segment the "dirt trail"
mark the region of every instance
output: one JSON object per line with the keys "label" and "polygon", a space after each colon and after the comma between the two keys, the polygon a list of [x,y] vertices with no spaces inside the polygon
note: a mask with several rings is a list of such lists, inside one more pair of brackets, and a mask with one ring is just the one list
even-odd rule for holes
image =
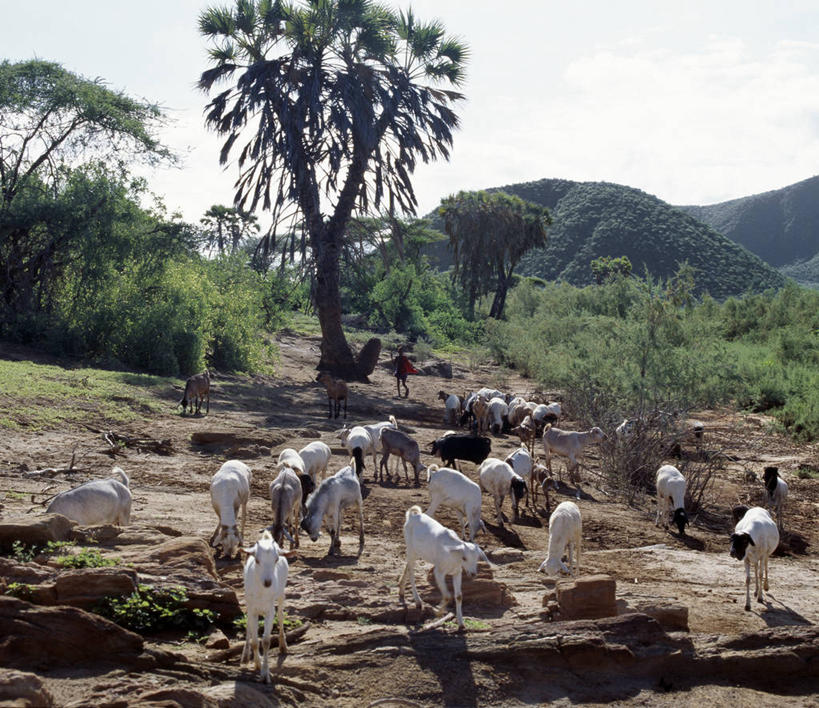
{"label": "dirt trail", "polygon": [[[581,502],[584,528],[583,573],[607,572],[617,580],[617,599],[632,606],[643,601],[674,601],[688,606],[691,635],[726,635],[786,625],[807,626],[819,622],[819,534],[815,521],[819,507],[819,481],[798,479],[794,473],[800,464],[817,464],[817,447],[799,445],[768,431],[765,418],[706,410],[697,416],[706,422],[706,443],[725,449],[737,460],[716,484],[706,513],[690,528],[688,540],[654,526],[654,500],[646,495],[630,507],[606,490],[588,484]],[[647,682],[623,680],[620,687],[578,686],[573,694],[522,693],[488,662],[470,661],[468,675],[449,675],[401,650],[365,651],[349,666],[333,653],[313,658],[313,652],[384,628],[407,638],[414,619],[397,602],[397,580],[403,566],[403,520],[408,506],[428,504],[426,486],[405,483],[373,484],[370,458],[364,475],[366,546],[357,558],[357,529],[352,513],[344,520],[340,559],[327,559],[328,536],[315,543],[303,536],[298,560],[292,562],[286,610],[314,621],[303,642],[294,645],[282,669],[296,684],[261,690],[280,701],[359,705],[387,696],[402,696],[422,703],[476,704],[525,703],[532,700],[666,702]],[[331,472],[348,463],[336,433],[343,420],[327,421],[325,389],[314,381],[319,340],[284,335],[279,338],[281,368],[274,377],[215,377],[209,416],[182,418],[174,408],[180,392],[168,390],[166,413],[117,432],[170,440],[176,452],[170,456],[130,451],[116,462],[130,477],[134,500],[131,518],[136,525],[171,527],[174,532],[208,539],[216,522],[208,494],[210,478],[227,455],[243,458],[254,471],[253,494],[249,507],[248,537],[271,522],[267,490],[279,450],[321,439],[334,449]],[[519,523],[500,529],[493,522],[492,500],[484,495],[483,517],[489,531],[478,539],[496,563],[491,575],[512,597],[508,607],[464,601],[464,614],[474,622],[465,638],[446,626],[440,635],[468,646],[471,638],[511,626],[542,626],[542,599],[548,583],[536,570],[546,553],[548,516],[542,506],[524,513]],[[460,393],[486,385],[531,395],[534,383],[487,365],[468,370],[454,361],[454,379],[423,375],[410,377],[410,399],[397,399],[389,363],[383,358],[368,384],[352,383],[347,423],[374,422],[394,413],[401,427],[417,438],[423,450],[446,429],[439,389]],[[743,567],[727,555],[730,509],[737,501],[761,503],[762,487],[744,481],[744,469],[757,470],[770,463],[778,464],[791,488],[787,520],[791,552],[772,561],[770,602],[745,613]],[[43,490],[45,481],[21,477],[20,470],[65,466],[75,447],[92,474],[56,477],[54,492],[107,473],[113,465],[99,434],[83,428],[44,432],[6,431],[0,443],[0,520],[24,514],[32,507],[26,494]],[[46,684],[61,703],[101,697],[109,680],[86,668],[46,674]],[[688,703],[763,700],[755,689],[722,685],[700,686],[695,682],[686,685]],[[206,431],[231,432],[239,440],[233,449],[198,447],[190,442],[191,434]],[[170,685],[166,676],[129,674],[120,694],[133,697],[153,685]],[[239,668],[238,657],[211,676],[210,681],[243,679],[257,686],[252,671]],[[216,564],[222,579],[241,593],[241,563],[219,559]],[[196,644],[168,645],[194,662],[204,662],[207,651]],[[493,438],[493,456],[502,458],[519,445],[514,437]],[[428,602],[438,602],[424,571],[418,575],[419,590]],[[334,675],[334,664],[364,679],[351,693],[349,672]],[[457,519],[444,508],[437,515],[443,523],[458,529]],[[574,498],[574,490],[564,485],[551,503]],[[297,679],[318,682],[321,693],[310,693]],[[805,699],[797,692],[777,700],[801,705]],[[475,467],[466,463],[464,472],[476,479]],[[465,693],[459,693],[447,682],[457,680]],[[575,428],[570,419],[562,427]]]}

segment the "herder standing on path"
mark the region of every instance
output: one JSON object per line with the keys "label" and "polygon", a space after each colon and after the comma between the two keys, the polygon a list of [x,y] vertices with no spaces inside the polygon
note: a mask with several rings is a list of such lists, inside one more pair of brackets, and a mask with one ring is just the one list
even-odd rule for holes
{"label": "herder standing on path", "polygon": [[408,374],[417,374],[418,372],[412,365],[409,359],[403,353],[404,349],[403,346],[398,346],[398,356],[394,360],[394,375],[397,381],[397,387],[398,397],[401,398],[401,385],[403,384],[405,391],[405,397],[409,397],[409,390],[406,383]]}

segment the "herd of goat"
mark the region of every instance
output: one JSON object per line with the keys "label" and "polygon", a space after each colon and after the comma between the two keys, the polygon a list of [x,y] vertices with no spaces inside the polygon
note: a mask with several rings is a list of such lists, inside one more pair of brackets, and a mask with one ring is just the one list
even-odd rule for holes
{"label": "herd of goat", "polygon": [[[548,491],[554,484],[551,461],[554,453],[565,457],[572,480],[579,481],[579,468],[588,445],[604,440],[604,433],[598,426],[582,433],[555,428],[562,412],[559,402],[536,403],[486,387],[464,398],[440,391],[448,424],[472,427],[466,435],[450,430],[432,442],[430,453],[440,458],[443,466],[422,464],[419,443],[400,429],[394,415],[384,422],[342,428],[337,435],[349,455],[350,464],[333,474],[327,474],[333,452],[325,442],[313,441],[300,450],[286,448],[279,453],[269,491],[273,521],[253,545],[245,546],[246,509],[251,495],[252,471],[244,462],[229,459],[213,476],[209,492],[218,522],[209,542],[229,559],[245,552],[244,582],[248,632],[241,663],[252,658],[264,681],[269,682],[268,653],[275,609],[279,620],[279,653],[287,652],[282,617],[289,558],[299,546],[300,531],[316,542],[323,527],[330,533],[329,555],[339,554],[341,522],[346,507],[358,509],[359,555],[365,542],[361,485],[367,459],[372,458],[374,481],[390,480],[389,458],[401,459],[407,483],[409,463],[417,487],[424,471],[430,496],[426,512],[414,505],[405,514],[406,563],[398,585],[402,602],[408,581],[417,607],[423,606],[415,584],[414,564],[420,559],[430,563],[442,598],[439,613],[443,613],[451,601],[445,578],[452,576],[457,626],[463,630],[461,575],[475,575],[478,562],[490,562],[475,538],[485,527],[481,514],[482,492],[492,495],[496,521],[503,527],[502,503],[509,495],[515,522],[521,500],[534,505],[538,488],[545,494],[546,508],[550,509]],[[746,610],[750,610],[750,566],[754,567],[756,600],[763,602],[762,586],[768,591],[768,559],[778,545],[788,487],[775,467],[764,470],[767,503],[775,509],[778,524],[762,507],[736,507],[729,555],[745,562]],[[53,498],[47,513],[60,513],[82,525],[129,524],[131,503],[128,476],[116,467],[113,478],[88,482]],[[550,513],[547,556],[538,569],[549,575],[580,573],[582,518],[578,504],[565,500]],[[674,523],[682,536],[689,521],[685,508],[686,480],[676,467],[663,464],[656,473],[657,506],[656,525]],[[503,460],[491,456],[491,439],[482,433],[512,431],[521,438],[521,446]],[[209,402],[208,372],[189,379],[182,402],[184,406]],[[442,504],[454,510],[461,524],[460,536],[433,518]],[[330,400],[330,414],[338,416],[342,399],[346,418],[346,384],[342,393],[330,377],[318,377],[337,398]],[[635,423],[626,419],[614,432],[618,445],[628,445]],[[477,464],[477,483],[456,468],[458,460]],[[540,439],[545,466],[536,462],[533,443]],[[258,620],[264,616],[264,631],[259,652]],[[286,540],[291,550],[282,550]]]}

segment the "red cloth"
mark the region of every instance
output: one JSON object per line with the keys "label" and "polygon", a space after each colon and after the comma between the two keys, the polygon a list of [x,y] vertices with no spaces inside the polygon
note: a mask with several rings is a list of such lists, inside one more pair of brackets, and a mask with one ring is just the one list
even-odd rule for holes
{"label": "red cloth", "polygon": [[395,370],[397,375],[417,374],[419,373],[412,365],[409,359],[405,355],[401,354],[396,359]]}

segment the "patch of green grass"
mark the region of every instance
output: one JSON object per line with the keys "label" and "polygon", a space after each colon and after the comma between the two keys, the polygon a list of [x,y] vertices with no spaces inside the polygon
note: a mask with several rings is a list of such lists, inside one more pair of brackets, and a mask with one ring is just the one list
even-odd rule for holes
{"label": "patch of green grass", "polygon": [[99,551],[95,549],[84,548],[78,554],[70,554],[59,556],[54,561],[62,567],[71,568],[84,568],[89,567],[93,568],[114,566],[119,564],[120,559],[103,557]]}
{"label": "patch of green grass", "polygon": [[158,395],[170,390],[175,380],[169,378],[124,372],[86,368],[70,369],[27,361],[14,361],[0,360],[0,378],[4,383],[3,392],[0,396],[0,428],[11,429],[26,428],[36,430],[50,429],[69,423],[74,423],[101,418],[116,423],[137,420],[146,415],[161,412],[167,408],[167,402],[161,400]]}
{"label": "patch of green grass", "polygon": [[797,472],[797,477],[800,479],[819,479],[819,469],[813,467],[807,466],[802,466]]}
{"label": "patch of green grass", "polygon": [[308,336],[317,336],[321,334],[321,331],[318,319],[316,315],[309,315],[299,312],[293,312],[291,315],[288,329],[299,335]]}
{"label": "patch of green grass", "polygon": [[7,499],[18,500],[18,501],[27,499],[25,493],[8,491],[9,492],[5,492],[5,496]]}
{"label": "patch of green grass", "polygon": [[356,618],[359,625],[370,625],[373,623],[371,618],[365,617],[360,616]]}
{"label": "patch of green grass", "polygon": [[186,606],[188,600],[186,592],[182,587],[163,588],[139,585],[137,590],[126,598],[114,597],[106,597],[93,609],[96,613],[108,618],[127,629],[141,633],[151,633],[170,629],[187,630],[188,634],[194,633],[198,636],[207,631],[217,619],[217,614],[210,610],[197,608],[190,608]]}

